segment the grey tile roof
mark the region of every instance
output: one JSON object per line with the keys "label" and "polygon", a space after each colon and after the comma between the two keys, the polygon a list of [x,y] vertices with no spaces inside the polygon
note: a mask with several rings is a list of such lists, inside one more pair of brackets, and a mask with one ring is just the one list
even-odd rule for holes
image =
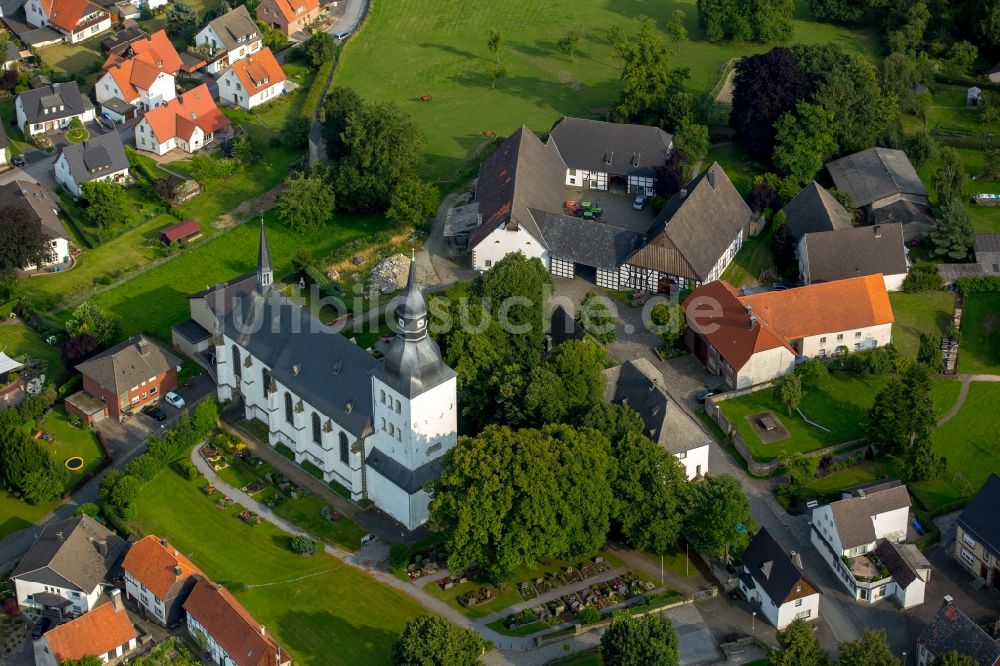
{"label": "grey tile roof", "polygon": [[567,310],[560,305],[557,305],[551,314],[549,336],[551,337],[553,348],[557,347],[563,343],[572,340],[582,340],[586,337],[586,333],[582,327],[570,314]]}
{"label": "grey tile roof", "polygon": [[474,248],[492,232],[510,220],[522,226],[542,242],[541,235],[528,209],[533,208],[548,211],[562,211],[565,177],[565,166],[554,147],[544,145],[531,130],[523,126],[502,143],[495,152],[484,161],[480,169],[476,195],[482,222],[479,228],[470,233],[469,248]]}
{"label": "grey tile roof", "polygon": [[883,539],[878,544],[872,553],[886,568],[896,583],[905,588],[919,577],[916,571],[894,544],[890,541]]}
{"label": "grey tile roof", "polygon": [[159,347],[142,333],[121,343],[76,366],[77,370],[116,395],[121,395],[142,382],[179,365],[180,361],[175,357]]}
{"label": "grey tile roof", "polygon": [[67,162],[74,181],[80,186],[85,182],[127,169],[129,165],[120,136],[117,132],[110,132],[106,134],[99,134],[79,144],[69,144],[63,148],[62,153]]}
{"label": "grey tile roof", "polygon": [[[27,123],[32,124],[72,117],[93,109],[93,105],[89,99],[82,95],[76,82],[72,81],[64,83],[55,83],[42,87],[22,92],[18,96],[23,107]],[[44,113],[45,108],[51,109],[48,114]],[[64,107],[60,112],[59,106]]]}
{"label": "grey tile roof", "polygon": [[102,582],[127,548],[126,542],[88,516],[80,516],[52,523],[44,528],[38,538],[22,559],[11,577],[51,584],[60,578],[71,583],[80,590],[89,593]]}
{"label": "grey tile roof", "polygon": [[993,472],[957,519],[959,524],[966,531],[970,533],[983,543],[989,546],[994,553],[1000,553],[1000,494],[1000,477]]}
{"label": "grey tile roof", "polygon": [[229,51],[238,49],[241,44],[245,44],[257,38],[259,33],[259,28],[244,5],[240,5],[209,22],[213,29],[223,42],[223,46]]}
{"label": "grey tile roof", "polygon": [[904,239],[909,240],[915,236],[925,234],[934,228],[936,222],[928,206],[905,200],[900,200],[874,210],[872,217],[872,221],[877,224],[899,223],[903,225]]}
{"label": "grey tile roof", "polygon": [[770,534],[765,528],[761,528],[743,552],[740,559],[759,588],[763,590],[776,606],[781,606],[804,580],[807,587],[816,590],[805,578],[803,574],[783,548]]}
{"label": "grey tile roof", "polygon": [[742,228],[745,241],[752,212],[719,164],[716,162],[689,183],[686,189],[672,198],[661,212],[647,234],[650,240],[631,257],[627,263],[661,272],[704,281]]}
{"label": "grey tile roof", "polygon": [[632,124],[623,124],[567,117],[557,122],[550,132],[548,143],[554,143],[565,165],[569,168],[620,175],[636,175],[653,176],[656,167],[663,165],[672,144],[672,136],[657,127]]}
{"label": "grey tile roof", "polygon": [[101,40],[100,44],[102,51],[119,55],[126,50],[131,43],[148,36],[147,32],[136,26],[127,27]]}
{"label": "grey tile roof", "polygon": [[528,210],[539,229],[552,257],[566,260],[592,267],[615,270],[642,245],[643,235],[607,224],[533,208]]}
{"label": "grey tile roof", "polygon": [[5,50],[5,61],[8,63],[13,63],[20,60],[20,51],[17,44],[13,41],[8,41]]}
{"label": "grey tile roof", "polygon": [[441,474],[442,469],[439,458],[431,461],[415,469],[411,470],[377,448],[373,448],[366,457],[366,465],[395,485],[411,495],[421,490],[428,481],[435,478]]}
{"label": "grey tile roof", "polygon": [[176,332],[191,343],[197,343],[212,337],[212,333],[203,327],[192,319],[190,319],[172,326],[172,330]]}
{"label": "grey tile roof", "polygon": [[890,224],[859,227],[834,231],[809,233],[804,236],[804,247],[807,257],[811,283],[824,282],[879,273],[886,275],[906,274],[908,268],[906,251],[901,224]]}
{"label": "grey tile roof", "polygon": [[861,496],[837,501],[830,504],[834,523],[843,548],[848,549],[875,542],[876,538],[873,521],[874,515],[905,507],[909,507],[911,503],[906,487],[901,485]]}
{"label": "grey tile roof", "polygon": [[935,656],[952,651],[956,651],[972,658],[982,666],[995,666],[1000,660],[1000,645],[995,641],[978,625],[958,609],[954,603],[945,602],[920,635],[917,642]]}
{"label": "grey tile roof", "polygon": [[0,186],[0,200],[14,204],[26,212],[29,218],[38,221],[41,225],[44,232],[50,239],[62,238],[69,239],[68,234],[57,214],[58,202],[57,198],[42,185],[28,181],[17,180]]}
{"label": "grey tile roof", "polygon": [[837,188],[850,194],[853,200],[854,206],[860,208],[880,199],[900,194],[924,197],[928,196],[927,191],[905,153],[901,150],[877,147],[855,153],[831,162],[825,165]]}
{"label": "grey tile roof", "polygon": [[791,235],[797,240],[807,233],[851,228],[853,224],[852,214],[823,187],[814,181],[802,189],[783,209],[786,215],[786,224]]}

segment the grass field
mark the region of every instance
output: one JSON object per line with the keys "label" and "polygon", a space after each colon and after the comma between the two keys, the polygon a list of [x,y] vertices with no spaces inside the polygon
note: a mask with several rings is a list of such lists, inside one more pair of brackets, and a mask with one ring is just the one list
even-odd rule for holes
{"label": "grass field", "polygon": [[0,540],[16,531],[33,525],[58,506],[61,500],[57,500],[37,505],[30,505],[15,497],[7,491],[0,489]]}
{"label": "grass field", "polygon": [[759,285],[758,278],[762,270],[774,265],[774,258],[771,248],[774,232],[773,227],[769,225],[767,229],[746,241],[730,265],[724,272],[721,279],[725,280],[737,288]]}
{"label": "grass field", "polygon": [[[795,452],[805,452],[858,439],[864,436],[864,421],[875,395],[885,384],[885,378],[874,378],[868,383],[847,375],[830,374],[816,390],[805,390],[799,409],[810,419],[831,430],[829,434],[807,424],[796,414],[788,418],[787,411],[774,399],[772,390],[766,389],[719,403],[727,419],[737,430],[750,449],[755,459],[764,462],[783,457]],[[773,411],[789,431],[789,438],[768,444],[763,443],[746,418],[768,410]]]}
{"label": "grass field", "polygon": [[100,50],[100,41],[110,33],[103,33],[98,36],[75,44],[71,44],[62,42],[38,49],[38,55],[44,63],[52,67],[55,75],[63,79],[77,81],[83,94],[90,95],[96,82],[100,75],[99,69],[104,60]]}
{"label": "grass field", "polygon": [[[530,0],[509,4],[480,0],[436,0],[430,3],[411,0],[375,4],[367,24],[346,47],[335,82],[355,89],[367,99],[392,101],[412,117],[427,138],[425,175],[435,180],[450,180],[483,141],[482,133],[489,129],[504,137],[523,124],[539,132],[546,132],[561,116],[597,114],[617,100],[619,72],[606,39],[607,26],[620,23],[632,31],[634,16],[650,15],[661,29],[677,8],[684,11],[689,40],[677,44],[673,64],[690,69],[689,89],[695,92],[709,91],[718,81],[724,64],[732,58],[768,50],[770,45],[723,42],[709,44],[698,27],[694,0],[667,0],[656,3],[632,1],[609,3],[580,3],[569,0]],[[793,42],[834,42],[876,60],[877,42],[874,32],[862,32],[811,20],[804,0],[797,0]],[[487,30],[498,29],[505,39],[501,55],[510,73],[491,90],[484,73],[491,57],[486,47]],[[569,25],[579,24],[585,33],[574,61],[558,53],[556,43]],[[419,97],[432,94],[433,102],[420,104]]]}
{"label": "grass field", "polygon": [[900,352],[911,359],[915,359],[919,346],[920,333],[925,333],[941,336],[945,334],[952,319],[955,300],[953,292],[933,291],[913,294],[892,291],[889,295],[894,317],[892,332],[893,342]]}
{"label": "grass field", "polygon": [[835,492],[849,487],[867,483],[884,478],[898,478],[900,473],[894,459],[889,458],[882,460],[877,460],[864,462],[856,466],[820,478],[812,479],[803,486],[803,494],[809,496]]}
{"label": "grass field", "polygon": [[139,502],[139,517],[135,523],[142,533],[165,536],[212,579],[227,585],[256,618],[289,651],[297,663],[306,666],[372,664],[389,664],[391,645],[407,620],[420,614],[422,609],[406,596],[380,584],[359,571],[322,552],[306,559],[289,550],[290,536],[265,522],[249,528],[231,515],[234,509],[222,511],[195,486],[171,471],[163,471],[143,489]]}
{"label": "grass field", "polygon": [[948,413],[955,404],[958,398],[961,388],[961,382],[954,379],[936,378],[932,381],[931,388],[931,396],[934,406],[934,411],[936,418],[940,419]]}
{"label": "grass field", "polygon": [[[1000,208],[977,206],[971,202],[971,195],[978,193],[1000,193],[1000,181],[978,180],[971,180],[982,174],[985,162],[984,152],[980,150],[964,148],[958,148],[958,152],[969,178],[965,190],[965,197],[966,207],[972,218],[975,230],[979,233],[995,233],[1000,232]],[[918,169],[918,173],[923,183],[930,193],[933,201],[937,201],[937,194],[933,179],[940,165],[940,157],[936,154],[929,162]]]}
{"label": "grass field", "polygon": [[969,293],[964,301],[958,362],[958,371],[962,373],[985,374],[1000,374],[1000,293],[987,293]]}
{"label": "grass field", "polygon": [[68,379],[68,372],[64,365],[61,353],[58,348],[47,345],[40,334],[18,322],[13,320],[9,320],[0,324],[0,351],[21,361],[25,361],[25,355],[30,359],[39,359],[47,363],[47,376],[57,385]]}
{"label": "grass field", "polygon": [[[154,269],[139,274],[133,279],[95,298],[99,306],[121,317],[127,334],[146,331],[168,340],[170,326],[189,317],[187,295],[254,269],[256,264],[259,241],[259,225],[249,223],[235,228],[212,240],[195,246]],[[353,218],[342,217],[325,228],[305,236],[292,231],[278,222],[276,213],[272,210],[266,215],[268,244],[277,275],[290,270],[291,260],[298,249],[306,248],[316,257],[324,256],[348,241],[378,232],[384,223],[380,218],[368,217]]]}
{"label": "grass field", "polygon": [[739,192],[746,198],[751,188],[753,177],[766,171],[768,167],[750,158],[741,144],[733,142],[712,145],[706,158],[702,164],[707,167],[713,162],[718,162]]}
{"label": "grass field", "polygon": [[282,503],[274,509],[276,514],[289,520],[322,539],[345,550],[354,551],[360,547],[360,540],[365,535],[366,531],[345,517],[333,522],[323,517],[321,512],[325,504],[320,498],[314,495],[310,495]]}

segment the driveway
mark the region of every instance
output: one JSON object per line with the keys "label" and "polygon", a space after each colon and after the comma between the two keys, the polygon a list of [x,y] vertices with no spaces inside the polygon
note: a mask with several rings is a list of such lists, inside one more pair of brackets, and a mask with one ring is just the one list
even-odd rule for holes
{"label": "driveway", "polygon": [[53,165],[57,156],[56,154],[49,154],[39,150],[33,150],[24,154],[27,163],[23,168],[14,167],[0,175],[0,185],[8,184],[17,180],[25,180],[31,182],[40,183],[54,190],[55,184],[52,174]]}
{"label": "driveway", "polygon": [[326,31],[332,35],[339,32],[347,32],[352,33],[357,29],[363,15],[364,15],[368,0],[343,0],[337,8],[330,7],[329,11],[336,19]]}

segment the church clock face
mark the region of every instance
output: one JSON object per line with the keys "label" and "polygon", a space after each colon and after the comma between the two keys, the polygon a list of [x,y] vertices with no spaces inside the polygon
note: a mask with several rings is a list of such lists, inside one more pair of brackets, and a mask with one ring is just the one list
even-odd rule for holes
{"label": "church clock face", "polygon": [[420,318],[417,323],[417,326],[418,330],[422,330],[425,328],[426,324],[426,319],[424,318]]}
{"label": "church clock face", "polygon": [[404,319],[400,318],[398,318],[397,321],[400,328],[405,328],[405,323]]}

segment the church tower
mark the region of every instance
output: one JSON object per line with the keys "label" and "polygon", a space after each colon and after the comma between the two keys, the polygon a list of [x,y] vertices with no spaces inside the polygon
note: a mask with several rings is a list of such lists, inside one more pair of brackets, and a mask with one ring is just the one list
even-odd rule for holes
{"label": "church tower", "polygon": [[273,271],[268,247],[263,219],[262,218],[261,225],[257,269],[257,288],[259,292],[264,292],[273,284]]}
{"label": "church tower", "polygon": [[397,333],[385,354],[384,361],[372,375],[373,433],[366,448],[367,486],[369,498],[393,516],[410,515],[409,528],[414,528],[426,520],[428,496],[422,489],[424,483],[440,472],[439,458],[456,444],[457,436],[456,373],[444,363],[438,346],[428,333],[428,312],[426,303],[416,284],[416,262],[411,258],[407,287],[394,312]]}

